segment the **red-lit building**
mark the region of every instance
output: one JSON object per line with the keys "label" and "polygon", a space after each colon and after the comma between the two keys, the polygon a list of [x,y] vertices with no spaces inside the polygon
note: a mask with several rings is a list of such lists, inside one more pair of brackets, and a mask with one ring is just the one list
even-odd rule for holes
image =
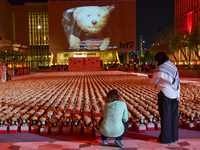
{"label": "red-lit building", "polygon": [[182,30],[184,31],[188,31],[190,32],[194,26],[198,26],[199,29],[200,27],[200,0],[175,0],[175,34]]}
{"label": "red-lit building", "polygon": [[[174,32],[175,30],[175,35],[180,31],[186,31],[190,33],[194,27],[198,27],[199,30],[200,28],[200,0],[175,0],[175,27]],[[175,55],[178,61],[178,65],[188,65],[189,55],[189,48],[187,47],[185,47],[185,53],[187,57],[187,61],[180,50],[177,52],[175,52]],[[190,60],[191,60],[190,64],[193,65],[198,64],[199,66],[200,62],[194,52],[193,53],[192,51]],[[170,58],[176,64],[175,60],[172,55]],[[200,54],[200,49],[199,51],[199,56]]]}

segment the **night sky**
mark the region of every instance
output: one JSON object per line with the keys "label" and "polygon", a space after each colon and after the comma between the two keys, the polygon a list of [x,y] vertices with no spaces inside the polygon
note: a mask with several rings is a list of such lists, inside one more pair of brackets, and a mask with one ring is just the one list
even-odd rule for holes
{"label": "night sky", "polygon": [[[153,31],[157,29],[161,29],[166,27],[174,23],[174,0],[136,0],[136,16],[137,36],[137,49],[139,48],[138,46],[139,36],[142,35],[144,42],[145,40],[144,48],[150,48],[153,43]],[[23,5],[25,1],[26,2],[47,2],[47,0],[6,0],[8,1],[13,5]]]}

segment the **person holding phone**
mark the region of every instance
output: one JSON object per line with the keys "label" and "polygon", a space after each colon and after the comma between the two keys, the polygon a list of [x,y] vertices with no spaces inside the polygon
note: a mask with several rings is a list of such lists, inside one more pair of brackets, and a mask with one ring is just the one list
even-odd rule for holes
{"label": "person holding phone", "polygon": [[153,74],[153,78],[150,79],[150,83],[155,85],[156,91],[157,89],[158,101],[158,106],[159,112],[161,119],[161,132],[158,139],[158,142],[165,144],[173,143],[174,142],[178,141],[179,134],[178,113],[178,108],[180,93],[180,88],[179,75],[177,67],[173,64],[171,62],[167,56],[164,52],[158,52],[155,57],[155,59],[157,62],[158,67],[154,70]]}

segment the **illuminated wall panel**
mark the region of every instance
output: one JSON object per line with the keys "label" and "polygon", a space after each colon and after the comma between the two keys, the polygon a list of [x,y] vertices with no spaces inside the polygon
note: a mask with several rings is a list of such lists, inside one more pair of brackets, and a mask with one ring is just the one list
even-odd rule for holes
{"label": "illuminated wall panel", "polygon": [[175,0],[175,34],[177,34],[180,30],[191,32],[192,29],[196,26],[198,26],[200,29],[200,0]]}
{"label": "illuminated wall panel", "polygon": [[[125,1],[113,0],[102,1],[81,1],[77,2],[71,1],[48,1],[49,28],[49,35],[50,37],[49,42],[50,47],[49,48],[50,52],[66,52],[89,51],[131,51],[136,50],[136,0],[123,0]],[[102,43],[106,43],[103,46],[106,48],[102,48]]]}

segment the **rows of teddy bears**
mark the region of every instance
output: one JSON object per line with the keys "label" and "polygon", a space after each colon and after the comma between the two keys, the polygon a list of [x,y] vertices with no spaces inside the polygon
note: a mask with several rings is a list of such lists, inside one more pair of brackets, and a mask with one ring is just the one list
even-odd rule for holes
{"label": "rows of teddy bears", "polygon": [[[155,122],[160,121],[158,109],[156,93],[153,85],[150,85],[148,77],[144,76],[139,76],[121,73],[116,73],[106,74],[101,72],[97,73],[74,73],[65,76],[61,73],[59,77],[47,77],[40,76],[27,79],[18,80],[4,84],[0,84],[0,88],[5,90],[0,92],[0,126],[11,125],[27,125],[28,123],[32,125],[51,126],[65,125],[66,126],[73,125],[77,126],[83,124],[86,126],[94,126],[98,127],[98,123],[101,117],[103,107],[105,104],[104,99],[109,91],[114,88],[118,90],[122,99],[127,105],[128,109],[129,121],[138,121],[141,123]],[[200,104],[199,106],[200,98],[200,87],[187,84],[181,84],[181,100],[179,104],[179,109],[180,119],[187,118],[193,121],[199,119],[200,111]]]}

